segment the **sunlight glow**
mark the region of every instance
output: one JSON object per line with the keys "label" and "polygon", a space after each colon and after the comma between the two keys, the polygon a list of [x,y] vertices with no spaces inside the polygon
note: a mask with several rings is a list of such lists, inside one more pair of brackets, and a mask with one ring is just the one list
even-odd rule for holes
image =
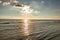
{"label": "sunlight glow", "polygon": [[30,6],[25,5],[22,9],[23,12],[27,14],[26,15],[30,14],[30,12],[31,14],[33,10],[30,8]]}
{"label": "sunlight glow", "polygon": [[20,4],[12,6],[15,8],[21,9],[21,13],[22,13],[27,16],[28,15],[30,15],[33,11],[33,10],[30,6],[22,4],[18,5]]}
{"label": "sunlight glow", "polygon": [[29,26],[29,22],[26,18],[24,21],[24,35],[27,35],[25,36],[29,35],[29,28],[28,24]]}

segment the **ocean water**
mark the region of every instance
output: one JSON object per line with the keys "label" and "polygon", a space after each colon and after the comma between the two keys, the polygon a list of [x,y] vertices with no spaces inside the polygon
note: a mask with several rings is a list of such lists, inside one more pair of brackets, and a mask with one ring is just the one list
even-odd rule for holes
{"label": "ocean water", "polygon": [[15,19],[0,19],[0,40],[60,40],[60,20],[29,20]]}

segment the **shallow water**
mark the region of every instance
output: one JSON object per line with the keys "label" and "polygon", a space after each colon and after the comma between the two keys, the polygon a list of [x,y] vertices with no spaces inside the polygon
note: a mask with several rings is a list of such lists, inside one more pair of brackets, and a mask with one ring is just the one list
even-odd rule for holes
{"label": "shallow water", "polygon": [[60,20],[29,20],[25,22],[27,23],[24,23],[24,20],[16,19],[0,19],[0,40],[60,40],[59,37],[60,39]]}

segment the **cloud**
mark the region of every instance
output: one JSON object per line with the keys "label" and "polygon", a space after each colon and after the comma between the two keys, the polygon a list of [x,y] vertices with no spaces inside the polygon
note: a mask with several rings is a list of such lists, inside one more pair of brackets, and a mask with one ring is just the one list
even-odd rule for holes
{"label": "cloud", "polygon": [[45,6],[44,3],[46,2],[42,1],[40,3],[36,1],[32,1],[31,3],[30,1],[30,5],[34,10],[34,12],[32,14],[33,16],[38,17],[52,17],[50,16],[55,17],[57,16],[60,17],[60,8],[59,8],[55,6],[51,6],[51,4],[48,8],[46,4]]}
{"label": "cloud", "polygon": [[0,4],[3,2],[0,0]]}
{"label": "cloud", "polygon": [[[43,1],[38,2],[38,1],[34,1],[34,0],[31,1],[28,6],[31,6],[34,10],[33,13],[31,13],[31,18],[36,18],[37,19],[38,18],[38,19],[60,19],[60,9],[59,9],[60,7],[59,8],[55,6],[51,6],[51,5],[49,7],[45,5],[44,6],[45,2]],[[15,19],[16,18],[16,19],[22,18],[21,15],[18,14],[21,14],[20,9],[15,9],[9,6],[6,10],[6,12],[8,8],[11,14],[11,15],[6,13],[7,15],[5,15],[5,13],[3,13],[4,15],[1,15],[0,18],[6,18],[6,19],[9,19],[9,18]],[[28,4],[28,2],[26,1],[23,3]],[[5,10],[4,8],[2,11]],[[20,16],[18,17],[18,15]],[[0,12],[1,13],[1,12]],[[11,15],[12,15],[12,16]],[[17,16],[16,15],[17,15]]]}
{"label": "cloud", "polygon": [[4,1],[3,6],[7,6],[10,5],[10,2],[5,2]]}

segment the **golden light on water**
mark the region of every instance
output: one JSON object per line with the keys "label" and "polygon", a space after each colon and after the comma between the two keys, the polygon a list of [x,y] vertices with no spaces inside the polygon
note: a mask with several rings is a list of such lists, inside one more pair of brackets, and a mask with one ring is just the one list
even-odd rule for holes
{"label": "golden light on water", "polygon": [[24,35],[27,35],[25,36],[29,35],[29,20],[28,19],[24,19]]}

